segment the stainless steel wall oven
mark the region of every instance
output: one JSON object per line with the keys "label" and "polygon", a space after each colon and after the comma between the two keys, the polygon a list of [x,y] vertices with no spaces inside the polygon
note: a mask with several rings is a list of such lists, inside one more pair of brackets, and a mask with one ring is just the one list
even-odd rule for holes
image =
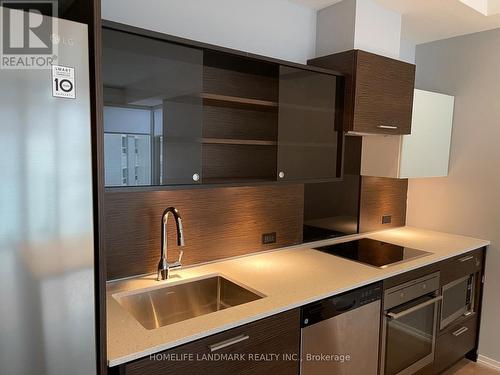
{"label": "stainless steel wall oven", "polygon": [[386,290],[384,294],[384,314],[382,330],[381,366],[380,373],[387,375],[405,375],[412,374],[433,362],[434,358],[438,321],[438,305],[442,298],[439,294],[440,273],[437,272]]}

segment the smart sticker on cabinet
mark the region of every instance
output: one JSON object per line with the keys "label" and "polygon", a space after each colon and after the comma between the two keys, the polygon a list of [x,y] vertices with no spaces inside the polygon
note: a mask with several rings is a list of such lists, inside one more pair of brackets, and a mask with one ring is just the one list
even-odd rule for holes
{"label": "smart sticker on cabinet", "polygon": [[76,98],[75,81],[75,69],[71,67],[62,66],[56,65],[52,65],[52,96],[54,97],[74,99]]}

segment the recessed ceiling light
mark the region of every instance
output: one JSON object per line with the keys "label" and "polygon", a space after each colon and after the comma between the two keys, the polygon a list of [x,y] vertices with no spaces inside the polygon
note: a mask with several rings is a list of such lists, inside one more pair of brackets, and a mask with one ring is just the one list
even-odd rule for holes
{"label": "recessed ceiling light", "polygon": [[459,1],[477,11],[486,16],[496,15],[500,13],[500,0],[459,0]]}

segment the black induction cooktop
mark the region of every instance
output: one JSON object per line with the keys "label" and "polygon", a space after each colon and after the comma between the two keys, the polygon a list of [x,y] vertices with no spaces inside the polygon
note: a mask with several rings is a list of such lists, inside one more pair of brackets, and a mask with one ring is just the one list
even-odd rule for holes
{"label": "black induction cooktop", "polygon": [[348,259],[380,268],[385,268],[391,265],[424,256],[430,255],[431,253],[424,251],[375,240],[371,239],[362,239],[353,241],[331,245],[315,248],[317,250]]}

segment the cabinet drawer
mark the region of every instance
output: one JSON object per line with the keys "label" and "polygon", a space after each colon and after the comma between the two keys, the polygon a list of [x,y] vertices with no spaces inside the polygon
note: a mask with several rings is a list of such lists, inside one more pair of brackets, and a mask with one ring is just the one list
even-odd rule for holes
{"label": "cabinet drawer", "polygon": [[[181,374],[185,375],[240,374],[260,374],[287,375],[298,374],[299,364],[297,360],[299,355],[300,333],[300,311],[296,309],[220,333],[161,353],[153,358],[148,357],[122,366],[120,374],[133,375],[173,375]],[[284,354],[288,356],[289,360],[284,360]],[[264,356],[274,354],[273,358]],[[276,355],[280,357],[276,360]]]}
{"label": "cabinet drawer", "polygon": [[437,338],[436,345],[436,351],[434,363],[434,373],[437,374],[446,369],[462,358],[465,354],[474,349],[476,341],[477,331],[477,314],[475,316],[460,324],[453,325]]}
{"label": "cabinet drawer", "polygon": [[445,285],[461,277],[481,271],[483,263],[483,248],[482,248],[460,255],[442,262],[441,269],[441,285]]}

